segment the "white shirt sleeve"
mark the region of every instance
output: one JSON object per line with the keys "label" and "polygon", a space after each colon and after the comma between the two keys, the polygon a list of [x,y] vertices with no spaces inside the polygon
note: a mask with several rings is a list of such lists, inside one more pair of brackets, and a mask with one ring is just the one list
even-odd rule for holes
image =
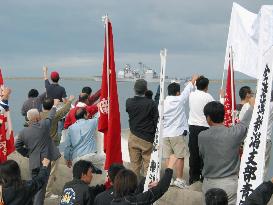
{"label": "white shirt sleeve", "polygon": [[180,95],[179,98],[181,102],[186,101],[189,97],[190,93],[194,90],[194,85],[190,82],[189,82],[184,89]]}
{"label": "white shirt sleeve", "polygon": [[249,103],[245,103],[242,108],[239,114],[239,120],[241,121],[243,118],[247,110],[249,109],[250,105]]}

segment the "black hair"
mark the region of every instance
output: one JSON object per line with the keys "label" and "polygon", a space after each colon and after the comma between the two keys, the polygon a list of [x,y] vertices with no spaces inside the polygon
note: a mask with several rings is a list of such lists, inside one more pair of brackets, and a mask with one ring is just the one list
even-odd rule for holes
{"label": "black hair", "polygon": [[84,119],[84,117],[87,113],[87,112],[85,108],[78,108],[76,111],[75,116],[76,120],[83,119]]}
{"label": "black hair", "polygon": [[108,175],[112,183],[114,183],[114,181],[115,177],[120,170],[125,169],[125,167],[121,164],[113,164],[109,167],[108,174]]}
{"label": "black hair", "polygon": [[87,86],[82,88],[82,93],[85,93],[89,95],[92,93],[92,89],[89,87]]}
{"label": "black hair", "polygon": [[212,121],[212,122],[217,123],[222,123],[224,120],[225,111],[224,110],[224,105],[219,102],[215,101],[213,101],[206,104],[203,111],[207,119],[208,115]]}
{"label": "black hair", "polygon": [[0,164],[0,183],[3,187],[7,188],[8,187],[15,187],[16,189],[20,187],[22,185],[21,172],[19,167],[16,161],[12,160],[8,160]]}
{"label": "black hair", "polygon": [[86,101],[88,98],[88,94],[86,93],[81,93],[79,96],[79,102],[86,102]]}
{"label": "black hair", "polygon": [[152,99],[153,93],[151,90],[147,90],[145,93],[145,97],[150,98],[148,99]]}
{"label": "black hair", "polygon": [[76,179],[81,179],[82,175],[86,175],[90,167],[92,170],[93,164],[89,161],[84,160],[80,160],[76,162],[73,167],[73,178]]}
{"label": "black hair", "polygon": [[140,79],[136,80],[136,81],[134,85],[134,88],[136,95],[144,95],[147,90],[147,81],[143,79]]}
{"label": "black hair", "polygon": [[250,87],[248,86],[245,86],[241,87],[239,91],[239,95],[242,101],[243,100],[246,98],[247,94],[251,94],[251,92],[252,92]]}
{"label": "black hair", "polygon": [[228,198],[227,194],[223,189],[217,188],[212,188],[207,191],[205,195],[205,199],[206,205],[228,205]]}
{"label": "black hair", "polygon": [[49,110],[53,107],[54,103],[54,99],[49,97],[48,97],[44,99],[43,103],[43,107],[45,110]]}
{"label": "black hair", "polygon": [[32,89],[28,92],[28,97],[31,98],[29,97],[35,98],[33,97],[38,97],[39,93],[37,89]]}
{"label": "black hair", "polygon": [[208,87],[209,83],[209,82],[208,78],[203,77],[205,76],[200,76],[196,81],[196,85],[197,89],[203,91]]}
{"label": "black hair", "polygon": [[180,92],[180,84],[174,82],[174,83],[169,84],[168,87],[168,95],[171,96],[176,96],[177,92]]}
{"label": "black hair", "polygon": [[114,185],[114,193],[115,197],[120,198],[131,194],[134,193],[137,188],[137,178],[136,174],[132,171],[127,169],[123,169],[119,171],[115,178]]}

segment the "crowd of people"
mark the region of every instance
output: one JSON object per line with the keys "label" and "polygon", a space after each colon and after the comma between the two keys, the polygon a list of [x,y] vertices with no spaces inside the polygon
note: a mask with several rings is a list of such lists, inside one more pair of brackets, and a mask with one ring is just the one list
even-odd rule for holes
{"label": "crowd of people", "polygon": [[[174,186],[180,189],[186,189],[194,183],[202,182],[203,203],[207,205],[224,205],[236,203],[238,175],[240,163],[240,156],[252,114],[255,102],[253,92],[249,86],[243,86],[238,93],[242,101],[236,106],[237,123],[229,128],[223,125],[225,112],[222,98],[217,102],[209,93],[209,79],[203,76],[194,75],[181,92],[180,83],[174,82],[168,85],[167,90],[168,94],[164,100],[164,106],[162,138],[163,159],[166,169],[160,181],[155,181],[149,184],[149,190],[144,192],[144,183],[150,161],[159,115],[158,109],[160,93],[158,89],[154,98],[152,93],[144,79],[137,80],[134,85],[135,96],[126,100],[126,111],[129,117],[129,123],[128,150],[130,158],[130,165],[127,169],[121,164],[112,164],[108,170],[108,183],[90,186],[94,174],[102,174],[105,156],[97,152],[96,134],[98,122],[100,103],[98,102],[100,95],[100,89],[93,96],[91,87],[83,87],[75,103],[73,103],[75,96],[67,96],[65,88],[59,84],[60,77],[58,71],[50,72],[51,83],[48,78],[48,68],[44,67],[45,92],[41,94],[34,88],[28,92],[28,98],[23,104],[21,112],[26,121],[16,140],[15,146],[18,153],[29,159],[29,171],[31,175],[31,180],[27,181],[22,180],[21,173],[18,163],[12,159],[0,164],[0,204],[11,205],[43,205],[45,198],[54,199],[60,198],[52,190],[59,168],[60,159],[63,154],[67,167],[72,168],[73,179],[65,183],[59,202],[62,205],[68,204],[72,205],[141,204],[151,204],[158,200],[167,191],[170,186]],[[272,181],[264,182],[247,198],[245,205],[258,204],[267,204],[273,192],[273,178]],[[273,120],[273,91],[270,106],[270,113],[267,133],[265,175],[267,174],[270,159],[271,139]],[[8,98],[10,91],[6,90],[0,105],[3,109],[8,109]],[[185,158],[189,155],[189,181],[184,176]],[[61,140],[64,145],[64,154],[60,152],[59,147]],[[189,105],[189,117],[187,117],[187,109]],[[62,140],[63,130],[65,130],[65,136]],[[225,97],[222,90],[221,97]]]}

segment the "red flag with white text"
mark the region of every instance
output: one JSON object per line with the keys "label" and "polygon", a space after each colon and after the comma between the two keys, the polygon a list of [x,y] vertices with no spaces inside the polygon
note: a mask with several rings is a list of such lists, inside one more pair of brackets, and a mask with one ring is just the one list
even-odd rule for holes
{"label": "red flag with white text", "polygon": [[[229,127],[233,124],[233,120],[232,119],[234,114],[235,116],[236,103],[235,96],[235,89],[234,76],[234,72],[231,68],[230,63],[231,63],[229,60],[229,64],[227,72],[226,90],[225,94],[224,107],[225,111],[224,120],[224,125],[228,127]],[[233,104],[233,110],[232,107],[232,102]],[[232,90],[232,86],[233,88],[233,93]],[[235,117],[234,118],[236,121]],[[233,79],[232,77],[233,75]]]}
{"label": "red flag with white text", "polygon": [[[103,64],[102,79],[100,102],[101,108],[99,111],[100,115],[98,125],[98,130],[104,133],[104,150],[106,155],[105,168],[107,171],[112,163],[122,163],[121,142],[121,132],[120,117],[118,97],[115,67],[114,54],[114,44],[112,30],[112,26],[109,20],[107,27],[105,30],[104,56]],[[109,66],[109,70],[107,73],[107,57],[108,57]],[[109,55],[107,56],[107,36],[108,38],[108,50]],[[109,110],[105,105],[109,103]],[[107,78],[109,72],[109,83]],[[108,30],[108,36],[106,31]],[[109,96],[108,93],[108,88],[109,90]]]}
{"label": "red flag with white text", "polygon": [[[2,107],[1,106],[0,117],[0,163],[2,163],[6,161],[7,160],[7,156],[12,153],[15,149],[14,144],[14,137],[13,133],[12,126],[9,109],[6,109],[6,110]],[[0,77],[1,97],[2,95],[2,90],[4,87],[4,83],[1,70],[0,68]],[[1,105],[5,105],[8,103],[1,99],[0,107]]]}

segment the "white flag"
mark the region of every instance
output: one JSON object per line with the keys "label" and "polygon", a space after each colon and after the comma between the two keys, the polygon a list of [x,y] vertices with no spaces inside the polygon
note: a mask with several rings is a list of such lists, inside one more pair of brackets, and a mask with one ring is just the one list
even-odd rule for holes
{"label": "white flag", "polygon": [[266,5],[261,7],[260,12],[257,14],[251,12],[245,9],[239,5],[233,2],[233,5],[230,22],[226,51],[224,70],[228,68],[229,48],[232,47],[233,53],[233,65],[234,71],[238,71],[254,78],[258,78],[258,69],[261,68],[262,57],[268,50],[273,44],[273,6]]}
{"label": "white flag", "polygon": [[269,114],[269,106],[271,95],[272,86],[273,64],[273,47],[263,56],[263,58],[260,70],[259,79],[257,87],[257,91],[253,113],[249,127],[246,139],[245,140],[244,149],[241,161],[239,177],[237,195],[237,205],[243,205],[246,199],[263,181],[265,158],[265,154],[267,134],[266,130],[267,130]]}

